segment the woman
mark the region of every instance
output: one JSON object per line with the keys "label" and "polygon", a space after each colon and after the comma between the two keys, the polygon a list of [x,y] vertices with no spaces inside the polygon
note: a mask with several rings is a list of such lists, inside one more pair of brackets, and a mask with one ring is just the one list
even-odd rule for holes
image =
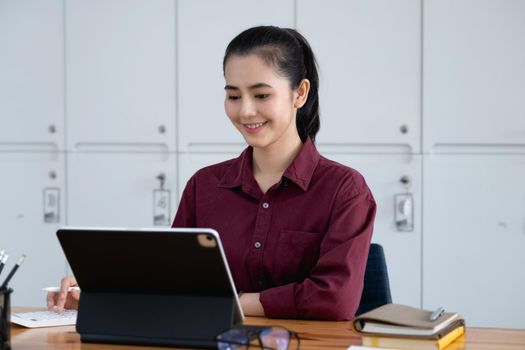
{"label": "woman", "polygon": [[[226,49],[223,66],[226,85],[225,112],[250,146],[237,158],[201,169],[187,183],[173,225],[177,227],[210,227],[219,231],[236,287],[243,291],[240,300],[245,315],[287,318],[346,320],[353,318],[359,304],[376,207],[373,197],[362,176],[352,169],[322,157],[315,148],[314,141],[320,126],[318,108],[318,76],[314,55],[305,38],[293,29],[264,26],[248,29],[233,39]],[[79,293],[65,291],[76,282],[72,276],[62,280],[62,292],[48,294],[48,308],[76,307]]]}

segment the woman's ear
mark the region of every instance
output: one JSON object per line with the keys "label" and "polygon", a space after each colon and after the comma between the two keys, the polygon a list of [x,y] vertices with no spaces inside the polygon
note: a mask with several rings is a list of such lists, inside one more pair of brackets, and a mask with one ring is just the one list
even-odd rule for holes
{"label": "woman's ear", "polygon": [[310,84],[309,80],[305,78],[300,83],[298,87],[295,91],[294,98],[294,107],[298,109],[299,109],[304,106],[307,100],[308,95],[310,88]]}

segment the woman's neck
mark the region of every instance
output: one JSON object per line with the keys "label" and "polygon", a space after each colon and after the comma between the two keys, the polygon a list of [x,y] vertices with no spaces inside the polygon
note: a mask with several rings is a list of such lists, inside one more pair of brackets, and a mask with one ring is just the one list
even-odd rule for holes
{"label": "woman's neck", "polygon": [[254,147],[253,152],[253,168],[254,176],[264,194],[273,184],[278,182],[287,168],[294,159],[302,147],[302,143],[300,138],[297,134],[297,137],[290,138],[281,143],[279,141],[276,143],[263,148]]}

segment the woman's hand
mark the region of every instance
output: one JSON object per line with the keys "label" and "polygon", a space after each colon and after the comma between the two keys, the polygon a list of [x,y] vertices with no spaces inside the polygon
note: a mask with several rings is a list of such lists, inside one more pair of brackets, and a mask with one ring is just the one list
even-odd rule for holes
{"label": "woman's hand", "polygon": [[259,293],[243,293],[240,298],[240,302],[243,313],[247,316],[264,316],[264,310],[260,301],[259,300]]}
{"label": "woman's hand", "polygon": [[78,285],[76,280],[74,276],[66,276],[61,281],[60,292],[49,292],[47,295],[47,308],[51,311],[62,312],[66,309],[78,309],[78,305],[80,297],[80,291],[75,289],[68,291],[69,287],[77,287]]}

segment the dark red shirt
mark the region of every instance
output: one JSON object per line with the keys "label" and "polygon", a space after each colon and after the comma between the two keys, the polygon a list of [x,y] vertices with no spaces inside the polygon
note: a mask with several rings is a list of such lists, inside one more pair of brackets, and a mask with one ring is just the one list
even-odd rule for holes
{"label": "dark red shirt", "polygon": [[363,279],[376,209],[373,197],[363,178],[357,171],[320,156],[312,141],[308,139],[279,182],[263,194],[254,178],[252,170],[252,148],[248,147],[238,158],[200,169],[187,183],[172,227],[210,227],[219,232],[236,287],[244,292],[260,292],[260,301],[267,317],[343,320],[352,318],[359,305],[363,284]]}

